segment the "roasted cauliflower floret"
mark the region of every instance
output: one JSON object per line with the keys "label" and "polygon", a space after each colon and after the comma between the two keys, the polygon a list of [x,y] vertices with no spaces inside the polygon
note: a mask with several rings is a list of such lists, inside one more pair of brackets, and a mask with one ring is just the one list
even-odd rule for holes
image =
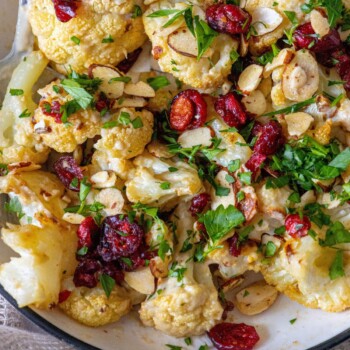
{"label": "roasted cauliflower floret", "polygon": [[[146,153],[136,158],[133,162],[135,166],[135,170],[130,173],[126,185],[126,195],[131,202],[139,202],[160,207],[170,209],[176,205],[182,197],[190,197],[200,192],[203,187],[196,170],[187,164],[181,161],[163,160]],[[176,171],[171,172],[168,168],[176,168]]]}
{"label": "roasted cauliflower floret", "polygon": [[[153,13],[161,9],[166,10],[175,9],[182,10],[189,6],[182,2],[174,4],[174,1],[165,1],[156,2],[152,4],[143,16],[145,30],[152,43],[153,51],[153,57],[157,60],[162,71],[170,73],[185,83],[199,89],[213,89],[222,85],[230,72],[232,61],[229,54],[238,47],[238,43],[236,39],[224,34],[219,34],[214,40],[210,47],[198,61],[197,54],[198,52],[196,38],[188,31],[183,17],[179,17],[173,24],[165,28],[163,27],[170,18],[169,16],[156,17],[148,17]],[[201,19],[205,20],[205,15],[203,10],[195,4],[193,10]],[[179,36],[178,40],[175,36]]]}
{"label": "roasted cauliflower floret", "polygon": [[179,253],[187,236],[187,230],[193,229],[193,219],[188,211],[188,205],[180,204],[176,210],[173,217],[177,229],[178,245],[175,252],[174,261],[169,277],[163,280],[158,284],[157,291],[153,296],[141,304],[140,314],[141,320],[146,326],[151,326],[168,334],[177,337],[184,337],[203,334],[215,325],[221,318],[223,309],[218,300],[218,294],[213,284],[209,268],[206,264],[193,263],[193,260],[189,259],[193,253],[192,250],[185,253]]}
{"label": "roasted cauliflower floret", "polygon": [[305,306],[333,312],[342,311],[350,306],[350,258],[347,251],[344,252],[344,276],[331,280],[329,274],[330,268],[336,256],[337,250],[326,247],[322,247],[311,237],[307,236],[300,239],[295,239],[287,241],[284,246],[268,265],[264,265],[262,271],[265,278],[268,283],[273,285],[280,291],[284,293],[292,299],[297,301]]}
{"label": "roasted cauliflower floret", "polygon": [[73,99],[72,97],[61,89],[58,93],[53,90],[54,85],[58,86],[60,81],[55,81],[37,92],[42,96],[41,107],[37,108],[33,116],[34,126],[33,133],[41,137],[43,143],[49,147],[60,153],[69,152],[73,152],[77,145],[84,143],[88,138],[92,138],[99,134],[103,123],[101,119],[100,113],[91,109],[81,109],[70,115],[68,119],[68,124],[59,122],[53,117],[44,113],[45,105],[51,105],[55,102],[60,104],[62,106]]}
{"label": "roasted cauliflower floret", "polygon": [[129,159],[141,154],[147,144],[151,139],[153,131],[153,114],[146,110],[138,111],[134,109],[128,108],[122,108],[117,115],[113,116],[110,123],[114,122],[118,124],[110,128],[103,129],[101,133],[101,138],[95,145],[95,147],[98,151],[106,153],[108,158],[116,158]]}
{"label": "roasted cauliflower floret", "polygon": [[63,289],[71,292],[68,298],[63,302],[59,304],[59,307],[69,316],[83,324],[93,327],[102,326],[117,321],[131,310],[132,305],[132,301],[128,295],[127,291],[123,287],[117,286],[114,287],[109,297],[107,297],[103,289],[100,285],[92,289],[84,287],[76,288],[70,278],[63,282]]}
{"label": "roasted cauliflower floret", "polygon": [[76,235],[74,227],[68,226],[61,226],[46,220],[42,228],[32,225],[19,226],[11,225],[6,229],[2,229],[2,237],[6,245],[13,249],[20,257],[11,258],[11,261],[0,266],[0,282],[4,287],[16,300],[20,307],[31,305],[38,307],[47,308],[57,303],[60,290],[61,279],[65,273],[72,274],[75,268]]}
{"label": "roasted cauliflower floret", "polygon": [[32,88],[46,67],[48,61],[41,52],[37,51],[31,53],[27,58],[20,63],[13,73],[0,113],[0,162],[5,164],[21,162],[43,163],[46,161],[49,151],[47,147],[40,142],[40,138],[32,133],[32,122],[31,117],[37,105],[32,101]]}
{"label": "roasted cauliflower floret", "polygon": [[[87,72],[89,66],[94,63],[115,65],[124,59],[126,55],[141,46],[146,39],[141,17],[133,18],[132,14],[135,6],[134,1],[92,0],[86,0],[80,1],[76,17],[65,23],[59,21],[56,16],[52,0],[32,0],[29,17],[33,32],[37,37],[39,46],[46,56],[55,63],[55,69],[64,74],[71,69],[80,73]],[[73,36],[80,40],[79,46],[72,40]]]}

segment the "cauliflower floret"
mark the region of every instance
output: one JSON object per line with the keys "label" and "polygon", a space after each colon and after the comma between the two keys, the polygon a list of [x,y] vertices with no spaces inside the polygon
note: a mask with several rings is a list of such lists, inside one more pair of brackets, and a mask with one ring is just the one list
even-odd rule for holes
{"label": "cauliflower floret", "polygon": [[[68,117],[69,124],[60,123],[56,122],[54,117],[44,114],[43,109],[45,107],[40,107],[36,109],[33,119],[35,124],[32,130],[32,132],[40,137],[45,145],[46,145],[60,153],[73,152],[77,145],[84,143],[88,139],[100,134],[102,123],[100,113],[91,109],[81,109]],[[53,90],[53,85],[59,85],[59,81],[57,80],[37,92],[42,96],[42,103],[40,104],[47,103],[51,105],[53,101],[58,101],[62,106],[73,98],[62,89],[58,93]]]}
{"label": "cauliflower floret", "polygon": [[55,175],[42,171],[23,171],[25,172],[10,173],[6,176],[0,178],[0,192],[9,194],[11,198],[18,198],[22,208],[23,214],[25,214],[21,220],[21,223],[26,223],[30,221],[37,226],[41,226],[41,221],[46,219],[44,217],[50,218],[56,221],[61,219],[64,213],[64,208],[68,205],[62,198],[65,193],[65,188]]}
{"label": "cauliflower floret", "polygon": [[311,237],[307,236],[300,239],[287,241],[284,246],[268,265],[263,265],[262,272],[267,282],[275,286],[279,291],[284,293],[292,299],[297,301],[305,306],[313,308],[320,308],[325,311],[338,312],[350,307],[350,257],[347,251],[344,252],[344,268],[345,276],[331,280],[329,276],[329,270],[332,263],[334,261],[337,250],[326,247],[322,247]]}
{"label": "cauliflower floret", "polygon": [[336,113],[332,119],[332,124],[335,126],[339,125],[346,129],[348,131],[350,131],[350,120],[349,116],[350,110],[350,100],[348,99],[344,99]]}
{"label": "cauliflower floret", "polygon": [[95,327],[102,326],[117,321],[131,310],[132,305],[132,301],[128,293],[123,287],[117,286],[114,287],[109,297],[107,297],[103,289],[100,285],[92,289],[84,287],[76,288],[71,278],[63,281],[63,290],[67,290],[71,292],[68,298],[63,302],[58,305],[66,314],[79,322],[88,326]]}
{"label": "cauliflower floret", "polygon": [[177,237],[179,241],[176,250],[174,258],[175,262],[172,266],[173,275],[163,280],[158,284],[157,291],[153,296],[141,304],[140,315],[141,321],[147,326],[151,326],[168,334],[177,337],[184,337],[203,334],[215,325],[221,318],[223,309],[218,300],[218,294],[213,284],[209,268],[206,264],[194,263],[189,258],[194,254],[192,250],[185,253],[179,253],[187,236],[187,231],[192,229],[194,221],[188,211],[188,205],[182,203],[176,209],[173,216],[173,220],[177,228]]}
{"label": "cauliflower floret", "polygon": [[[124,59],[126,55],[141,46],[146,39],[141,17],[131,17],[134,7],[134,1],[86,0],[80,1],[76,17],[65,23],[59,21],[56,17],[53,2],[49,0],[32,0],[29,14],[29,18],[34,35],[38,37],[38,45],[48,58],[54,62],[57,70],[65,75],[70,68],[80,73],[87,72],[88,67],[94,63],[115,65]],[[79,46],[71,40],[74,35],[80,40]],[[112,38],[106,42],[105,38]]]}
{"label": "cauliflower floret", "polygon": [[[162,160],[145,152],[141,156],[137,157],[133,162],[136,167],[129,175],[126,185],[126,195],[131,202],[138,202],[168,209],[172,209],[181,198],[192,196],[202,191],[203,187],[196,170],[187,164],[181,161]],[[179,170],[173,172],[169,171],[171,167]]]}
{"label": "cauliflower floret", "polygon": [[[101,133],[102,138],[95,144],[95,148],[99,151],[107,153],[107,158],[116,158],[129,159],[141,154],[147,144],[151,139],[153,131],[153,114],[146,110],[138,111],[134,109],[128,108],[122,108],[117,115],[113,116],[112,120],[116,120],[119,121],[118,125],[111,128],[103,129]],[[126,121],[122,121],[122,118],[126,118]],[[135,121],[139,121],[138,125]]]}
{"label": "cauliflower floret", "polygon": [[5,290],[11,294],[17,302],[20,307],[31,305],[42,308],[47,308],[57,303],[60,289],[60,284],[63,274],[73,274],[76,265],[75,252],[77,247],[75,229],[71,226],[62,226],[47,219],[42,228],[32,225],[19,226],[13,225],[8,225],[10,228],[2,230],[2,237],[6,245],[13,249],[20,257],[11,258],[11,261],[0,266],[0,283],[4,286]]}
{"label": "cauliflower floret", "polygon": [[49,151],[47,147],[40,142],[40,138],[32,133],[32,122],[30,116],[32,116],[36,106],[31,97],[33,86],[44,70],[48,62],[41,52],[32,52],[24,61],[23,59],[13,73],[0,113],[0,163],[10,164],[11,163],[24,162],[43,163],[46,161]]}
{"label": "cauliflower floret", "polygon": [[[153,49],[153,56],[157,60],[162,71],[170,73],[185,83],[196,88],[205,89],[212,89],[216,87],[220,87],[225,81],[230,71],[232,63],[230,53],[238,48],[238,41],[230,36],[223,34],[219,34],[214,40],[210,47],[205,53],[199,61],[195,55],[188,54],[185,47],[187,45],[192,46],[187,42],[193,39],[193,45],[197,51],[197,45],[195,39],[191,34],[186,38],[187,44],[182,48],[185,52],[181,54],[181,48],[173,48],[168,44],[170,36],[174,34],[180,28],[186,28],[185,20],[181,16],[174,24],[165,28],[163,27],[170,17],[166,16],[154,18],[148,16],[156,11],[173,9],[182,10],[189,6],[182,2],[174,4],[174,1],[164,1],[153,3],[143,15],[145,30],[152,43]],[[201,19],[205,20],[205,15],[203,10],[199,6],[194,5],[193,10]]]}

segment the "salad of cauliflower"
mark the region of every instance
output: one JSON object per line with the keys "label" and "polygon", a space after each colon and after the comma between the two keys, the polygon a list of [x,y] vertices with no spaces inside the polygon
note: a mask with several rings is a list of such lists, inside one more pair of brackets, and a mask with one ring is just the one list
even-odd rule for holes
{"label": "salad of cauliflower", "polygon": [[[28,15],[36,40],[33,50],[14,71],[0,111],[0,193],[8,195],[4,209],[15,218],[1,230],[2,240],[18,255],[0,266],[0,283],[19,305],[48,309],[56,308],[86,326],[97,327],[116,322],[133,310],[137,310],[142,324],[172,336],[187,338],[207,333],[216,349],[253,349],[260,339],[252,318],[250,324],[228,322],[227,317],[235,306],[242,314],[251,316],[267,311],[281,293],[305,306],[335,312],[350,308],[350,9],[348,0],[269,1],[265,0],[230,1],[124,0],[32,0]],[[57,77],[45,86],[38,80],[49,68]],[[250,285],[244,282],[248,271],[259,274],[260,280]]]}

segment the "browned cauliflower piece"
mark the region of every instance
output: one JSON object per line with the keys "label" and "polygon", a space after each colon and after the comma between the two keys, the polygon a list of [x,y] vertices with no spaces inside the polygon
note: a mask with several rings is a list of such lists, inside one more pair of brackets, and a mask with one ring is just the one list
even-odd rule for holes
{"label": "browned cauliflower piece", "polygon": [[[79,6],[76,17],[65,23],[59,21],[56,16],[52,0],[32,0],[29,14],[29,18],[34,35],[38,37],[38,45],[48,58],[54,62],[57,70],[64,74],[71,69],[81,73],[86,72],[89,66],[94,63],[115,65],[124,59],[126,55],[141,46],[146,39],[141,18],[132,16],[135,5],[134,1],[90,0],[79,1]],[[79,46],[70,39],[74,36],[80,40]]]}

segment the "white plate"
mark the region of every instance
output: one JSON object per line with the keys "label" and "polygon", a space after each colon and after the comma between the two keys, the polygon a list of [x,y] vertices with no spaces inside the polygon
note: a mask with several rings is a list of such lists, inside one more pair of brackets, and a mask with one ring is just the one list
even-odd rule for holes
{"label": "white plate", "polygon": [[[252,317],[242,316],[237,310],[230,314],[229,320],[239,323],[244,322],[255,326],[261,339],[254,350],[298,350],[310,348],[315,346],[319,349],[326,349],[350,337],[350,331],[348,323],[350,318],[350,311],[341,313],[328,313],[317,310],[307,309],[283,296],[280,296],[275,304],[263,314]],[[153,329],[142,326],[138,318],[136,310],[117,323],[105,327],[95,328],[90,328],[79,324],[66,316],[58,310],[48,311],[23,309],[22,312],[40,326],[55,335],[70,342],[79,347],[87,349],[82,342],[104,350],[116,349],[121,350],[155,350],[166,349],[165,344],[169,344],[181,346],[185,349],[198,349],[200,345],[212,343],[206,336],[193,338],[193,347],[186,346],[183,339],[175,339]],[[17,12],[17,2],[13,0],[1,0],[2,8],[0,15],[0,33],[1,47],[6,49],[0,49],[0,60],[10,49]],[[13,253],[0,241],[0,263],[7,262]],[[14,303],[13,299],[0,287],[0,291],[10,302]],[[296,322],[292,324],[288,321],[297,318]]]}

